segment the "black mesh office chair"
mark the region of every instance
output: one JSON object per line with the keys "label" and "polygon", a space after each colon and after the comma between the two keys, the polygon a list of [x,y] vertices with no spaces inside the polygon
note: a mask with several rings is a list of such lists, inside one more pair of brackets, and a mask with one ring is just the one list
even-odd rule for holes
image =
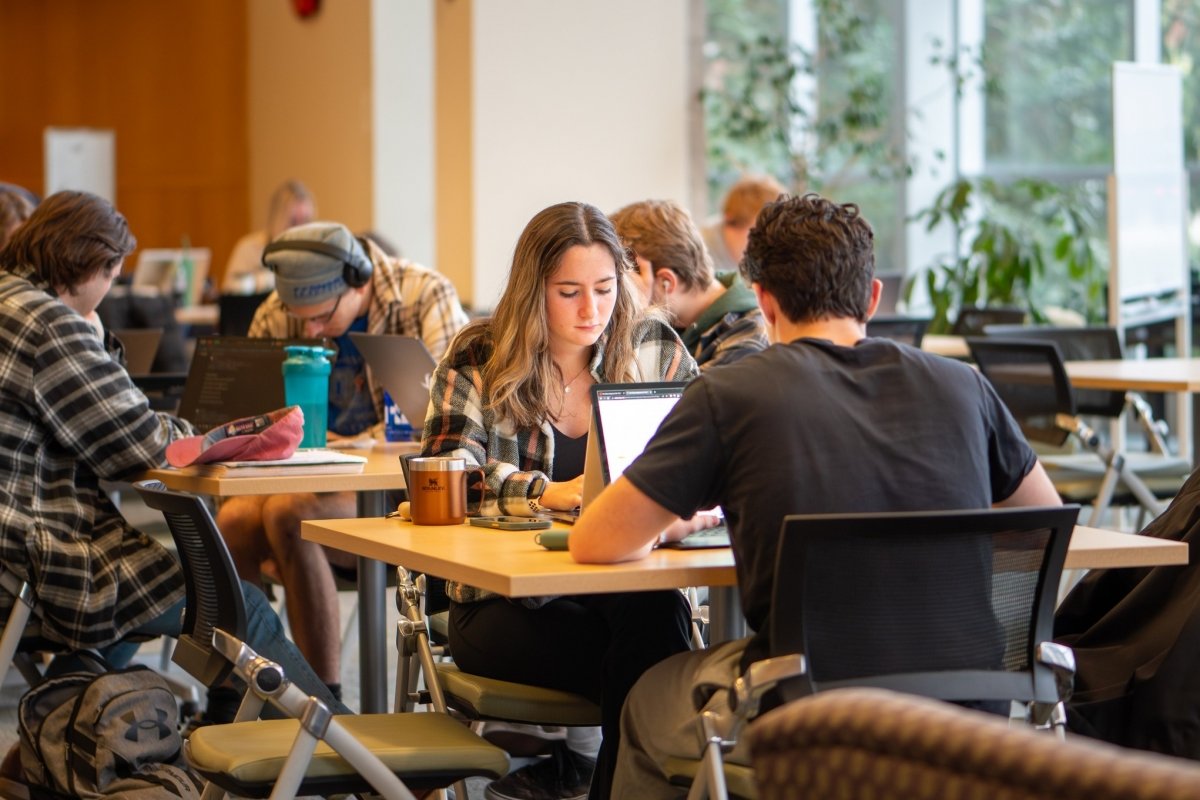
{"label": "black mesh office chair", "polygon": [[[1188,473],[1188,466],[1179,459],[1159,458],[1157,464],[1140,458],[1137,470],[1124,453],[1105,444],[1099,434],[1081,419],[1080,414],[1085,413],[1113,418],[1120,415],[1126,401],[1124,393],[1099,391],[1075,392],[1068,378],[1059,346],[1056,342],[1031,339],[1010,339],[991,336],[967,339],[973,358],[1030,440],[1060,447],[1072,436],[1103,469],[1098,482],[1085,476],[1065,476],[1079,486],[1078,491],[1092,496],[1093,511],[1088,524],[1097,525],[1112,502],[1119,484],[1152,517],[1163,509],[1158,494],[1173,496]],[[1152,473],[1156,476],[1156,486],[1152,489],[1143,477]],[[1068,468],[1081,469],[1076,461],[1064,463]],[[1053,467],[1056,459],[1047,457],[1044,462]],[[1064,495],[1063,480],[1055,484]],[[1081,408],[1080,395],[1088,402]],[[1147,430],[1157,430],[1150,422]],[[1085,499],[1076,493],[1072,499]]]}
{"label": "black mesh office chair", "polygon": [[869,337],[888,338],[914,347],[919,349],[931,319],[900,316],[876,316],[868,321],[866,330]]}
{"label": "black mesh office chair", "polygon": [[705,750],[701,762],[672,761],[667,769],[682,782],[693,780],[690,798],[722,795],[725,780],[722,753],[731,751],[743,724],[758,712],[760,698],[771,689],[782,703],[832,688],[870,686],[956,702],[994,704],[1006,714],[1010,700],[1025,703],[1029,722],[1039,726],[1053,725],[1061,736],[1075,660],[1069,649],[1051,641],[1055,599],[1069,541],[1080,507],[1072,505],[1060,507],[965,511],[789,516],[783,520],[777,553],[769,624],[771,657],[756,663],[729,690],[729,709],[702,709],[699,722]]}
{"label": "black mesh office chair", "polygon": [[[254,653],[242,640],[245,634],[244,598],[234,565],[209,511],[198,497],[168,490],[155,481],[135,485],[147,506],[163,512],[183,563],[187,592],[184,632],[173,659],[201,681],[218,682],[233,671],[254,691],[248,691],[234,723],[197,728],[186,743],[188,764],[209,782],[203,800],[222,796],[227,791],[248,797],[292,797],[296,795],[375,791],[384,797],[413,800],[407,785],[417,790],[438,789],[470,776],[499,777],[508,771],[508,756],[444,714],[379,714],[332,716],[328,708],[289,682],[280,667]],[[267,700],[294,719],[255,720]]]}
{"label": "black mesh office chair", "polygon": [[[1039,341],[1054,342],[1063,361],[1121,360],[1124,356],[1119,334],[1115,328],[1106,327],[1069,328],[1041,326],[989,325],[985,328],[986,337],[993,339]],[[1083,415],[1093,415],[1114,419],[1120,417],[1127,409],[1135,415],[1147,437],[1150,452],[1166,455],[1167,447],[1163,437],[1165,425],[1160,421],[1154,420],[1148,403],[1138,393],[1116,390],[1074,389],[1077,412]]]}
{"label": "black mesh office chair", "polygon": [[983,334],[987,325],[1018,324],[1024,322],[1026,313],[1023,309],[1007,307],[987,307],[983,308],[969,307],[963,307],[959,311],[951,330],[951,335],[964,336],[974,336]]}
{"label": "black mesh office chair", "polygon": [[263,301],[269,296],[270,292],[245,295],[222,294],[218,298],[218,333],[222,335],[245,336],[249,330],[254,314]]}

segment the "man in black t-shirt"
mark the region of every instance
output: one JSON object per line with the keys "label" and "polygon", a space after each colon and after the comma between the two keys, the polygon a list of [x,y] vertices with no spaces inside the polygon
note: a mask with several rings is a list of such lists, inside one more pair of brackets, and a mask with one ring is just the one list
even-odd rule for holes
{"label": "man in black t-shirt", "polygon": [[[642,455],[583,513],[570,538],[571,555],[581,562],[611,562],[644,557],[662,535],[681,538],[698,510],[721,505],[730,529],[743,608],[754,637],[668,659],[646,673],[625,702],[614,796],[675,797],[659,764],[672,755],[695,759],[699,751],[691,689],[700,682],[728,686],[743,666],[768,654],[768,618],[776,545],[782,519],[786,514],[941,510],[1026,505],[1058,505],[1060,499],[1018,427],[986,381],[972,368],[887,340],[865,338],[865,324],[879,302],[880,284],[873,276],[873,233],[854,205],[836,205],[813,194],[782,199],[763,208],[740,269],[761,305],[772,347],[701,377],[690,384]],[[738,749],[730,759],[747,763],[748,754]]]}

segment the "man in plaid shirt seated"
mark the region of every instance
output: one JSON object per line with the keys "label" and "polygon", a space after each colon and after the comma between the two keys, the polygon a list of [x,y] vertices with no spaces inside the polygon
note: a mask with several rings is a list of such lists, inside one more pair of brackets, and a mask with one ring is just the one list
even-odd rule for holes
{"label": "man in plaid shirt seated", "polygon": [[[248,331],[251,337],[329,337],[338,351],[331,372],[328,423],[330,442],[369,434],[383,441],[383,388],[372,376],[349,334],[355,332],[408,335],[421,339],[435,360],[441,357],[456,332],[468,321],[451,282],[439,273],[403,259],[389,257],[372,242],[354,237],[344,225],[328,222],[315,222],[285,230],[264,252],[263,264],[275,273],[275,290],[259,307]],[[355,557],[300,539],[300,520],[349,517],[357,514],[353,492],[328,492],[230,498],[222,506],[216,519],[243,580],[259,582],[264,562],[273,561],[286,592],[297,646],[336,695],[340,692],[340,627],[336,588],[329,564],[353,570]]]}
{"label": "man in plaid shirt seated", "polygon": [[[36,633],[69,649],[97,649],[117,667],[129,661],[138,645],[121,641],[128,635],[179,635],[184,603],[184,578],[176,558],[152,539],[129,526],[100,486],[100,480],[131,481],[150,469],[166,466],[167,444],[194,433],[188,422],[153,411],[124,368],[119,343],[101,328],[94,310],[120,272],[125,257],[137,246],[124,217],[105,199],[83,192],[59,192],[45,199],[0,252],[0,447],[6,456],[0,466],[0,564],[32,584],[38,606],[26,634]],[[291,680],[345,713],[283,634],[280,622],[259,590],[247,585],[248,642],[258,651],[282,664]],[[78,659],[60,656],[50,667],[56,674],[75,668]],[[0,591],[0,614],[7,616],[14,599]],[[222,703],[236,710],[236,697]]]}

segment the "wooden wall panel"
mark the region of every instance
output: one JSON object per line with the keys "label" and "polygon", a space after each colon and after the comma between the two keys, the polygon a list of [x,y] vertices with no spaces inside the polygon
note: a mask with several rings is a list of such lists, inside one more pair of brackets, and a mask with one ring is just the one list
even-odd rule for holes
{"label": "wooden wall panel", "polygon": [[45,126],[81,126],[116,130],[116,205],[127,217],[142,247],[177,247],[186,235],[193,245],[211,247],[217,280],[235,240],[249,229],[246,75],[247,14],[245,0],[206,0],[198,4],[152,0],[56,0],[52,3],[0,0],[0,179],[44,190],[42,139]]}

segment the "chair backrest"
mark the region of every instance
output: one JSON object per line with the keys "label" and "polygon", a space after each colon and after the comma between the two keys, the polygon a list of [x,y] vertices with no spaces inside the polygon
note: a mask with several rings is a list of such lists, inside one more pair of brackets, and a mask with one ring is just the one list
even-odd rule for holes
{"label": "chair backrest", "polygon": [[783,685],[783,697],[790,699],[824,689],[850,685],[868,685],[953,701],[1019,701],[1058,702],[1055,675],[1035,659],[1037,645],[1051,640],[1054,607],[1068,542],[1080,507],[1074,506],[956,511],[787,516],[784,520],[778,547],[770,622],[771,655],[804,654],[808,675]]}
{"label": "chair backrest", "polygon": [[872,337],[878,337],[891,339],[914,347],[919,348],[931,320],[930,318],[919,318],[899,316],[876,316],[867,322],[867,336]]}
{"label": "chair backrest", "polygon": [[[1014,339],[1055,342],[1058,348],[1063,361],[1118,360],[1124,358],[1120,338],[1116,329],[1108,327],[1072,328],[1037,326],[990,325],[986,329],[986,335],[990,338]],[[1125,406],[1125,391],[1075,390],[1074,395],[1078,413],[1114,418],[1120,416]]]}
{"label": "chair backrest", "polygon": [[760,800],[781,800],[800,797],[810,800],[901,800],[916,797],[1001,797],[1012,800],[1176,800],[1200,796],[1200,772],[1192,762],[1103,745],[1077,737],[1062,742],[1037,732],[1011,727],[986,716],[943,703],[871,689],[856,688],[821,694],[763,714],[747,730]]}
{"label": "chair backrest", "polygon": [[983,308],[969,307],[963,307],[959,311],[951,330],[952,335],[965,336],[982,335],[987,325],[1018,324],[1024,322],[1026,315],[1024,309],[1005,307],[987,307]]}
{"label": "chair backrest", "polygon": [[186,581],[186,604],[182,629],[172,660],[187,672],[209,687],[226,679],[234,666],[212,647],[213,628],[220,629],[243,641],[246,634],[246,612],[242,587],[231,557],[208,509],[199,497],[167,489],[161,482],[144,481],[134,486],[147,506],[163,513],[180,557]]}
{"label": "chair backrest", "polygon": [[1056,343],[1047,341],[989,338],[967,338],[972,358],[1019,424],[1027,438],[1060,446],[1071,433],[1056,423],[1056,414],[1075,415],[1077,410],[1074,394]]}
{"label": "chair backrest", "polygon": [[222,335],[244,336],[248,333],[254,314],[263,301],[269,296],[270,292],[248,295],[241,295],[223,294],[218,297],[218,333]]}

